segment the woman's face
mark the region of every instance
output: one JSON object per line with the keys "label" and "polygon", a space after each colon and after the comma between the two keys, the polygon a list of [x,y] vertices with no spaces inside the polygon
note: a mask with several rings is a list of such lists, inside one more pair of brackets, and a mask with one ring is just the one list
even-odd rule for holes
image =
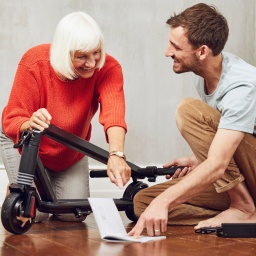
{"label": "woman's face", "polygon": [[76,51],[72,60],[72,63],[74,67],[75,71],[75,73],[80,77],[85,78],[89,78],[93,76],[95,69],[96,69],[101,58],[101,50],[98,48],[88,52]]}

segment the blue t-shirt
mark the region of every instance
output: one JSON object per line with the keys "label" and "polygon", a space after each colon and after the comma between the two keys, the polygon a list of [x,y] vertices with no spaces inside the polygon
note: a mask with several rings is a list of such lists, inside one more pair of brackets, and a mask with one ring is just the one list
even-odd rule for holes
{"label": "blue t-shirt", "polygon": [[196,76],[196,88],[202,100],[221,112],[221,118],[218,128],[227,129],[240,131],[253,134],[256,134],[256,67],[249,64],[240,58],[228,52],[223,52],[222,71],[219,83],[216,89],[212,94],[208,95],[205,94],[204,85],[204,80],[202,77]]}

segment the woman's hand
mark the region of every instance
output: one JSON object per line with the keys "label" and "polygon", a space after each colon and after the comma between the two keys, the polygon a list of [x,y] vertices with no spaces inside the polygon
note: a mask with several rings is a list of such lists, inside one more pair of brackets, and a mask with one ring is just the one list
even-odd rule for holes
{"label": "woman's hand", "polygon": [[[182,177],[186,175],[190,172],[199,164],[198,161],[194,155],[187,157],[183,157],[177,158],[171,162],[170,162],[162,167],[167,168],[169,168],[173,166],[185,166],[185,167],[181,169],[182,168],[177,169],[173,175],[172,178],[173,178],[173,179]],[[166,178],[169,179],[172,177],[170,176],[171,175],[166,175]]]}
{"label": "woman's hand", "polygon": [[[123,188],[130,178],[131,174],[131,169],[127,164],[125,159],[116,155],[111,155],[108,160],[107,167],[107,173],[112,183],[116,184],[119,188]],[[125,130],[125,129],[121,127],[114,126],[109,128],[108,128],[107,132],[109,143],[109,152],[118,151],[124,152]]]}
{"label": "woman's hand", "polygon": [[35,129],[42,131],[47,128],[49,127],[52,118],[51,116],[47,110],[48,109],[42,108],[40,109],[39,109],[35,112],[32,115],[29,120],[23,123],[20,129],[20,131]]}
{"label": "woman's hand", "polygon": [[107,166],[107,173],[112,183],[113,183],[119,187],[119,188],[123,188],[126,183],[130,180],[131,174],[131,169],[127,164],[125,160],[125,159],[119,157],[114,155],[113,155],[109,157],[109,158]]}
{"label": "woman's hand", "polygon": [[126,183],[130,180],[131,174],[131,169],[123,158],[116,156],[112,155],[114,156],[109,157],[108,162],[108,170],[107,172],[110,179],[114,184],[120,188],[123,188]]}

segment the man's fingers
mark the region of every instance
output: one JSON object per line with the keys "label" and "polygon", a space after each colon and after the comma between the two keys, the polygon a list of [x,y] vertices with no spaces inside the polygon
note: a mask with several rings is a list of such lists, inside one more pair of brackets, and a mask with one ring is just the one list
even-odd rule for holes
{"label": "man's fingers", "polygon": [[162,230],[161,225],[161,221],[159,220],[160,221],[156,221],[154,224],[154,231],[153,229],[154,233],[153,235],[157,236],[161,235]]}
{"label": "man's fingers", "polygon": [[168,163],[164,165],[163,164],[163,168],[169,168],[173,166],[175,166],[175,162],[170,162]]}
{"label": "man's fingers", "polygon": [[182,169],[179,175],[179,177],[182,177],[186,175],[188,171],[188,168],[186,167]]}
{"label": "man's fingers", "polygon": [[188,167],[183,167],[185,168],[181,169],[180,168],[176,170],[173,176],[171,177],[175,179],[176,178],[182,177],[186,175],[188,173],[189,169]]}
{"label": "man's fingers", "polygon": [[179,177],[181,172],[181,169],[180,168],[176,170],[172,177],[174,179]]}
{"label": "man's fingers", "polygon": [[146,225],[147,234],[150,236],[154,236],[155,234],[154,225],[153,221],[148,221],[145,223]]}
{"label": "man's fingers", "polygon": [[144,228],[144,221],[140,221],[140,219],[135,226],[128,234],[129,236],[133,236],[135,238],[139,238]]}
{"label": "man's fingers", "polygon": [[162,233],[166,232],[167,228],[167,220],[165,219],[163,220],[161,220],[161,231]]}
{"label": "man's fingers", "polygon": [[173,176],[169,175],[164,176],[167,178],[165,179],[168,179],[173,178],[171,177]]}

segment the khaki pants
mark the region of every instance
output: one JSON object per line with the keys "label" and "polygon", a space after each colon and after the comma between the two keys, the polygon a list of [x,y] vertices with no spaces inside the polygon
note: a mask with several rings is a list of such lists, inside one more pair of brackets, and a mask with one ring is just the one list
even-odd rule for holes
{"label": "khaki pants", "polygon": [[[175,207],[169,212],[169,216],[168,225],[194,225],[201,221],[215,216],[222,211],[227,209],[230,204],[229,196],[226,191],[230,190],[239,183],[244,181],[256,204],[256,138],[250,134],[246,134],[232,158],[222,179],[218,180],[204,192],[182,204]],[[184,100],[178,105],[176,113],[176,121],[178,129],[189,145],[194,154],[201,163],[207,158],[209,148],[218,128],[219,121],[221,113],[200,100],[189,98]],[[174,185],[181,179],[174,179],[145,189],[137,193],[134,199],[134,209],[136,216],[140,216],[153,199],[169,187]]]}

